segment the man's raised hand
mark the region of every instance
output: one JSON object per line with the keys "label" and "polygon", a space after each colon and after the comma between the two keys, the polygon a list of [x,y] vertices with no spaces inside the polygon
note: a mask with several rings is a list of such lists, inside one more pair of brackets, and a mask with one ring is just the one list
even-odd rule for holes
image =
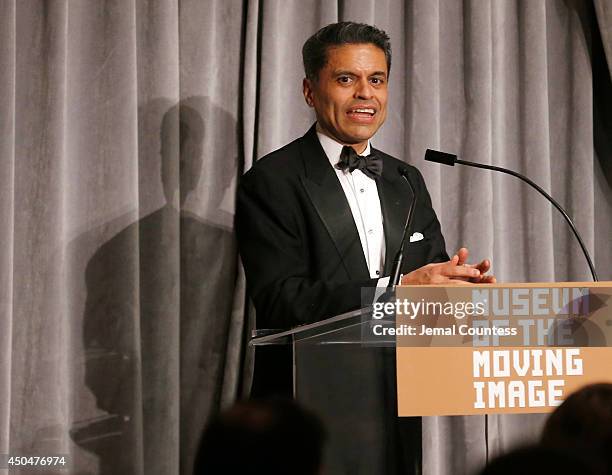
{"label": "man's raised hand", "polygon": [[466,264],[470,252],[465,248],[461,248],[449,261],[441,263],[429,264],[415,270],[403,276],[401,280],[401,285],[422,285],[427,284],[450,285],[467,285],[471,283],[496,283],[495,277],[491,275],[485,275],[491,267],[490,261],[486,259],[477,264]]}

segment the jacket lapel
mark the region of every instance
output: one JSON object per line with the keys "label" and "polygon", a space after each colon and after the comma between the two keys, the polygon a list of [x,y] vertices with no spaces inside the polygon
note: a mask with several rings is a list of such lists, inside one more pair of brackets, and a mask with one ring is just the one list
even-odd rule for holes
{"label": "jacket lapel", "polygon": [[316,135],[316,130],[314,125],[302,139],[301,146],[305,170],[305,177],[301,180],[308,196],[324,225],[338,252],[342,263],[351,279],[369,279],[369,274],[359,235],[347,200],[341,185]]}
{"label": "jacket lapel", "polygon": [[384,271],[383,275],[390,275],[392,264],[399,247],[408,210],[413,198],[407,185],[399,174],[395,165],[392,160],[383,155],[383,169],[382,176],[377,179],[378,194],[380,199],[383,218],[383,222],[385,238],[385,258]]}

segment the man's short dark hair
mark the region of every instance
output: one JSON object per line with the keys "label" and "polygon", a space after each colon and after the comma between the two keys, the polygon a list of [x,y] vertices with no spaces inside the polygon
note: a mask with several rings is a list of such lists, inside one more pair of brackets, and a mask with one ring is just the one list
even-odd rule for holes
{"label": "man's short dark hair", "polygon": [[308,39],[304,44],[302,49],[302,53],[305,72],[306,77],[311,80],[316,80],[320,71],[327,63],[327,55],[328,49],[348,44],[373,44],[382,50],[385,54],[388,72],[390,71],[391,63],[391,48],[390,39],[386,32],[371,25],[361,23],[349,22],[341,22],[325,26]]}

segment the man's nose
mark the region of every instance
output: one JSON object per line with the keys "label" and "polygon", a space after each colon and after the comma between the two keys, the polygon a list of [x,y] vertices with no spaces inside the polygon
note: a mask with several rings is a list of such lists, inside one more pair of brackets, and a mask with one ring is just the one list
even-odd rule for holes
{"label": "man's nose", "polygon": [[369,99],[373,97],[373,88],[368,79],[364,78],[358,81],[356,87],[355,93],[355,97],[361,99]]}

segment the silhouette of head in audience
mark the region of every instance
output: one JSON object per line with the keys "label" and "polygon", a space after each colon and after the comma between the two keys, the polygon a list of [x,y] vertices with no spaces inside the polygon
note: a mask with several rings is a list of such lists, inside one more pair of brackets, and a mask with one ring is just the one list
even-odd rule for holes
{"label": "silhouette of head in audience", "polygon": [[499,457],[492,462],[482,471],[480,475],[531,474],[552,473],[558,474],[612,474],[612,384],[601,383],[586,386],[570,395],[548,418],[543,431],[540,444],[536,446],[520,448]]}
{"label": "silhouette of head in audience", "polygon": [[586,386],[570,395],[551,415],[545,425],[542,436],[542,445],[580,454],[596,462],[601,472],[612,473],[612,384],[601,383]]}
{"label": "silhouette of head in audience", "polygon": [[591,475],[603,473],[595,469],[588,460],[577,454],[553,448],[535,445],[516,449],[495,459],[481,471],[479,475],[539,475],[543,474],[568,475],[572,474]]}
{"label": "silhouette of head in audience", "polygon": [[279,400],[241,401],[211,420],[202,437],[196,458],[194,475],[207,474],[258,474],[277,475],[290,473],[296,475],[314,475],[321,472],[325,434],[322,424],[316,416],[301,407],[292,400]]}

